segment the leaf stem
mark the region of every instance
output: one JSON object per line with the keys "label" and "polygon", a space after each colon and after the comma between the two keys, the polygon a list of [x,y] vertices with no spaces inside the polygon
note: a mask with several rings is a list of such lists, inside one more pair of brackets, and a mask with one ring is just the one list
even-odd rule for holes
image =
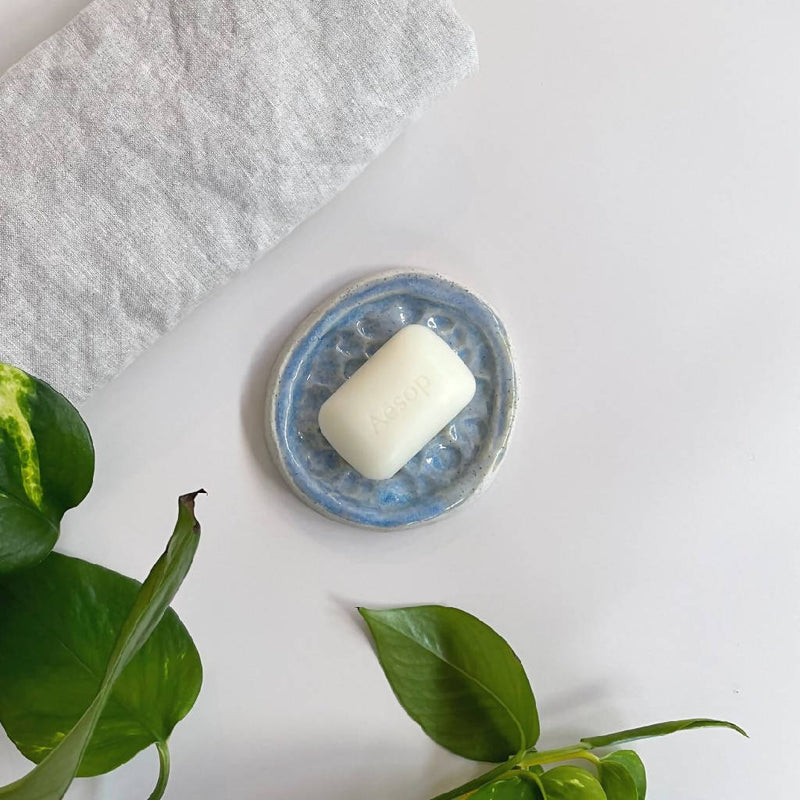
{"label": "leaf stem", "polygon": [[513,776],[523,778],[535,783],[542,789],[541,783],[537,775],[526,770],[542,765],[578,759],[586,760],[598,767],[601,760],[591,750],[637,739],[666,735],[677,731],[702,727],[727,727],[747,736],[744,730],[730,722],[701,718],[660,723],[601,736],[583,738],[578,744],[547,751],[537,751],[533,748],[522,751],[486,773],[448,792],[437,796],[431,800],[463,800],[484,786],[498,779]]}
{"label": "leaf stem", "polygon": [[538,775],[534,773],[523,770],[514,773],[520,778],[536,785],[540,792],[542,797],[545,797],[545,792],[544,787]]}
{"label": "leaf stem", "polygon": [[525,751],[521,751],[504,762],[498,765],[491,770],[476,778],[456,788],[437,796],[431,800],[455,800],[464,796],[480,788],[490,782],[504,775],[518,765],[526,754]]}
{"label": "leaf stem", "polygon": [[576,759],[585,759],[596,765],[600,762],[599,758],[589,751],[588,744],[577,744],[572,746],[546,751],[538,752],[534,750],[522,751],[484,774],[456,788],[432,798],[432,800],[457,800],[474,792],[489,783],[507,776],[533,777],[537,783],[539,778],[523,771],[531,767]]}
{"label": "leaf stem", "polygon": [[170,771],[170,755],[167,743],[166,741],[158,741],[156,745],[159,757],[159,766],[160,768],[158,781],[155,788],[150,796],[149,800],[159,800],[163,797],[169,777]]}
{"label": "leaf stem", "polygon": [[694,718],[653,724],[599,736],[585,737],[580,740],[589,748],[600,748],[646,738],[652,738],[671,734],[676,732],[698,728],[717,727],[723,727],[731,729],[746,737],[749,735],[740,727],[731,722],[705,718]]}
{"label": "leaf stem", "polygon": [[520,768],[528,768],[537,765],[541,765],[570,760],[575,759],[584,759],[590,761],[595,764],[599,763],[600,759],[589,751],[589,747],[584,744],[579,744],[571,746],[547,751],[526,753],[519,763]]}

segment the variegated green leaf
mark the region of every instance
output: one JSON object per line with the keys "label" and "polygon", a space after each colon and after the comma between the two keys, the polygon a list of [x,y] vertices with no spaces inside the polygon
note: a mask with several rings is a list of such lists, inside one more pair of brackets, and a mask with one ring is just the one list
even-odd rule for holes
{"label": "variegated green leaf", "polygon": [[629,797],[633,800],[644,800],[646,793],[646,775],[645,768],[638,754],[631,750],[619,750],[602,758],[598,766],[599,778],[609,800],[618,800]]}
{"label": "variegated green leaf", "polygon": [[66,399],[47,384],[10,365],[0,363],[0,574],[38,563],[50,552],[58,538],[61,520],[65,512],[82,501],[91,487],[94,469],[94,452],[89,431],[77,411]]}
{"label": "variegated green leaf", "polygon": [[469,800],[543,800],[543,796],[538,779],[534,776],[522,774],[505,778],[485,786],[469,796]]}
{"label": "variegated green leaf", "polygon": [[[179,497],[179,511],[177,523],[166,548],[137,592],[110,653],[93,700],[73,727],[63,730],[58,742],[28,774],[11,784],[0,788],[0,798],[7,800],[61,800],[69,788],[93,739],[118,681],[124,680],[125,670],[157,629],[191,565],[199,542],[200,528],[194,512],[194,503],[197,492]],[[159,779],[150,800],[158,800],[163,796],[169,773],[169,758],[166,739],[171,728],[151,737],[157,741],[161,767]],[[170,663],[159,663],[157,658],[147,671],[163,680],[163,671]],[[187,686],[184,709],[188,711],[196,693],[192,686]],[[122,737],[131,732],[123,725],[116,730]],[[107,743],[112,741],[105,731],[99,738]],[[110,754],[113,759],[119,752]]]}
{"label": "variegated green leaf", "polygon": [[566,765],[556,767],[544,773],[540,779],[547,800],[607,800],[606,795],[599,781],[587,771],[579,767]]}

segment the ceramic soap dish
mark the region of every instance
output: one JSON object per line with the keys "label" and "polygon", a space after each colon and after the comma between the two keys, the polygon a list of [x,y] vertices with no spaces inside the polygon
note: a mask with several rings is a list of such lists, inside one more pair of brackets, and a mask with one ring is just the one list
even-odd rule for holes
{"label": "ceramic soap dish", "polygon": [[[464,503],[487,485],[503,458],[513,423],[517,400],[517,382],[506,329],[493,310],[472,292],[434,273],[396,269],[353,282],[314,311],[296,330],[278,358],[270,378],[266,411],[267,443],[282,477],[302,500],[323,515],[355,525],[381,530],[402,529],[428,522]],[[477,389],[469,405],[391,479],[376,481],[362,477],[328,444],[318,427],[320,406],[392,336],[408,324],[426,325],[444,339],[475,375]]]}

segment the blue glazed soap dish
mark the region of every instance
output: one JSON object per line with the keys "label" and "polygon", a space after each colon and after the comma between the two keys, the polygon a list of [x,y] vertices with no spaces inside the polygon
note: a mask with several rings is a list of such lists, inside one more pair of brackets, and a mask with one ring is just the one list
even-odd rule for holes
{"label": "blue glazed soap dish", "polygon": [[[383,530],[407,528],[430,521],[455,508],[485,488],[503,458],[513,424],[517,401],[516,375],[505,328],[492,309],[470,291],[436,274],[407,270],[396,270],[368,277],[351,284],[312,313],[294,333],[277,360],[270,379],[266,411],[267,442],[274,462],[290,487],[306,503],[325,516],[359,526]],[[339,456],[323,437],[318,424],[319,409],[328,397],[403,326],[414,323],[430,327],[454,349],[476,377],[477,390],[470,404],[391,479],[375,481],[363,477]]]}

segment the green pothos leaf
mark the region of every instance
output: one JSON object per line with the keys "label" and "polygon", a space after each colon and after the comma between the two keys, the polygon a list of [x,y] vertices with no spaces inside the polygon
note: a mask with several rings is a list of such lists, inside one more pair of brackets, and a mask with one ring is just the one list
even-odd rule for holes
{"label": "green pothos leaf", "polygon": [[666,722],[663,722],[603,735],[582,738],[581,742],[592,748],[606,747],[621,743],[643,739],[669,735],[676,732],[698,728],[719,727],[729,728],[747,737],[746,732],[739,726],[730,722],[705,718],[693,718]]}
{"label": "green pothos leaf", "polygon": [[519,753],[484,773],[454,788],[436,796],[431,800],[457,800],[463,797],[471,797],[473,792],[501,778],[518,765],[524,753]]}
{"label": "green pothos leaf", "polygon": [[47,384],[10,365],[0,363],[0,574],[38,563],[50,552],[58,537],[61,520],[65,512],[82,501],[91,487],[94,469],[94,452],[89,431],[77,411],[66,399]]}
{"label": "green pothos leaf", "polygon": [[532,775],[520,775],[502,779],[481,788],[473,794],[469,795],[469,800],[544,800],[538,779]]}
{"label": "green pothos leaf", "polygon": [[[135,597],[132,605],[122,624],[104,670],[102,679],[91,703],[74,726],[64,732],[60,741],[31,772],[16,782],[0,789],[0,798],[11,800],[61,800],[71,784],[89,747],[107,704],[112,698],[115,686],[132,660],[157,628],[189,569],[198,545],[200,529],[194,514],[195,494],[180,497],[178,521],[165,551],[156,563]],[[159,742],[162,771],[153,799],[160,798],[165,786],[168,767],[165,742]]]}
{"label": "green pothos leaf", "polygon": [[603,762],[598,766],[598,778],[609,800],[638,800],[637,788],[633,777],[622,764],[613,761]]}
{"label": "green pothos leaf", "polygon": [[[37,763],[44,759],[76,723],[93,700],[120,631],[141,587],[139,583],[103,567],[53,552],[41,564],[0,578],[0,722],[11,740],[25,756]],[[90,776],[113,770],[153,743],[166,742],[178,721],[190,710],[200,690],[203,675],[199,655],[187,631],[173,610],[169,609],[148,640],[121,673],[115,684],[81,761],[77,776]]]}
{"label": "green pothos leaf", "polygon": [[631,750],[619,750],[602,758],[599,767],[599,778],[607,795],[610,800],[629,797],[633,800],[645,800],[646,792],[646,775],[645,768],[638,754]]}
{"label": "green pothos leaf", "polygon": [[544,773],[540,778],[547,800],[606,800],[606,795],[599,781],[586,770],[573,766],[559,766]]}
{"label": "green pothos leaf", "polygon": [[476,761],[500,762],[535,744],[539,734],[539,720],[533,693],[521,663],[507,642],[489,626],[464,611],[443,606],[417,606],[383,610],[359,609],[375,641],[379,659],[388,680],[402,706],[433,740],[457,754]]}

